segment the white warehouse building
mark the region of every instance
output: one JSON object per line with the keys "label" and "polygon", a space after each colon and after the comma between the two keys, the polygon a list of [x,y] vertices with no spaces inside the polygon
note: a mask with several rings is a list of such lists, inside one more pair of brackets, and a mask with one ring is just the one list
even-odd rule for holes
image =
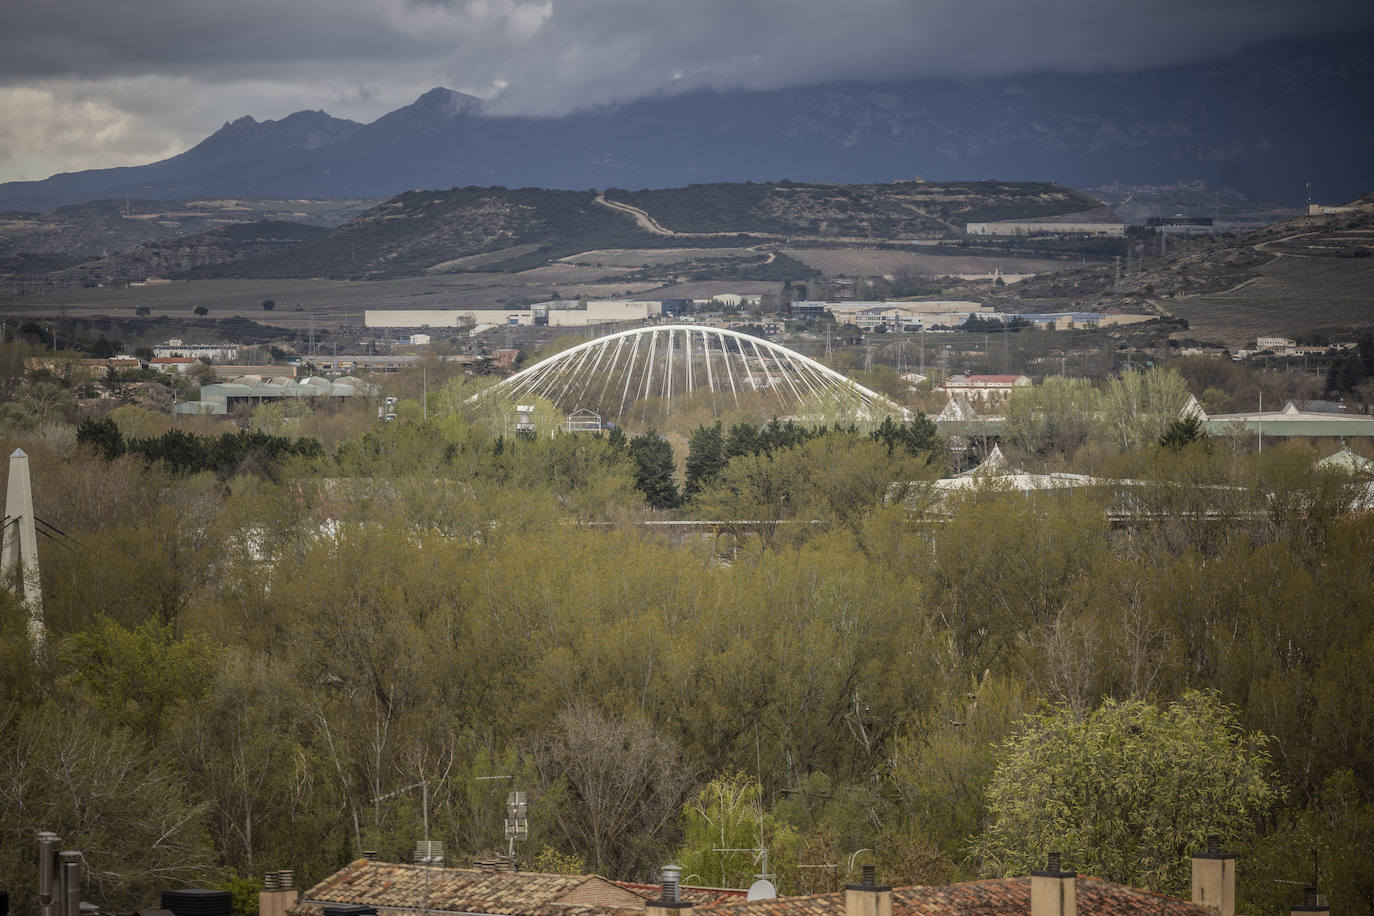
{"label": "white warehouse building", "polygon": [[532,307],[508,309],[370,309],[365,311],[365,323],[368,328],[454,328],[472,325],[514,325],[527,326],[546,323],[552,327],[583,327],[597,324],[641,321],[661,315],[663,305],[657,300],[591,300],[581,303],[571,302],[542,303]]}

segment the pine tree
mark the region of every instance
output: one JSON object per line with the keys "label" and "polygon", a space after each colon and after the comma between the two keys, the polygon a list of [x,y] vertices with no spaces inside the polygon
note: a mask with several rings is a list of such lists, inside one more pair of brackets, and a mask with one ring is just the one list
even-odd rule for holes
{"label": "pine tree", "polygon": [[718,421],[710,426],[700,425],[692,434],[689,440],[689,451],[685,465],[685,479],[683,493],[684,500],[691,500],[698,492],[716,479],[726,463],[724,451],[724,436],[721,423]]}
{"label": "pine tree", "polygon": [[630,440],[629,451],[635,462],[635,486],[643,493],[648,504],[655,509],[674,508],[680,504],[680,497],[673,477],[674,463],[671,445],[652,429],[647,432]]}

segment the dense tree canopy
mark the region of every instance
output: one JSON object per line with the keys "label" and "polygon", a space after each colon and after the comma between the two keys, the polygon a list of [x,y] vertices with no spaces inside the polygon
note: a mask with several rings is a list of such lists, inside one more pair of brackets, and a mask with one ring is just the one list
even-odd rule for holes
{"label": "dense tree canopy", "polygon": [[987,790],[990,823],[975,848],[988,874],[1025,874],[1039,865],[1047,849],[1059,850],[1076,870],[1128,884],[1183,895],[1189,886],[1188,858],[1215,835],[1232,849],[1237,842],[1250,841],[1255,822],[1266,814],[1278,794],[1270,784],[1266,736],[1242,731],[1235,712],[1220,705],[1212,694],[1189,692],[1162,709],[1142,700],[1106,701],[1081,717],[1065,707],[1030,718],[1018,734],[1007,742]]}
{"label": "dense tree canopy", "polygon": [[[839,889],[869,854],[894,884],[947,881],[1023,866],[1022,851],[1052,829],[1078,839],[1070,864],[1166,891],[1177,890],[1178,863],[1205,832],[1222,832],[1242,855],[1240,909],[1256,916],[1286,912],[1297,857],[1315,844],[1337,916],[1370,916],[1366,862],[1374,856],[1374,516],[1349,511],[1360,482],[1314,468],[1314,447],[1159,442],[1171,404],[1126,416],[1129,447],[1093,428],[1075,455],[1076,430],[1054,430],[1036,458],[1134,479],[1131,519],[1114,492],[1007,493],[993,481],[953,496],[931,486],[958,457],[921,422],[851,429],[730,416],[706,428],[692,502],[670,509],[693,448],[685,436],[555,435],[542,405],[537,436],[516,437],[502,408],[463,413],[474,381],[434,383],[427,411],[404,399],[394,423],[376,421],[374,404],[239,417],[247,429],[126,406],[65,435],[13,425],[5,446],[30,453],[37,513],[53,530],[41,545],[48,648],[30,651],[22,607],[0,593],[0,715],[5,875],[17,912],[31,907],[27,852],[36,829],[55,828],[102,871],[91,898],[117,908],[151,904],[168,883],[253,881],[266,869],[293,868],[309,884],[370,848],[399,859],[423,830],[416,782],[430,785],[430,829],[456,863],[503,846],[502,803],[511,783],[531,795],[530,837],[516,849],[523,866],[600,870],[615,878],[644,879],[678,853],[733,882],[753,874],[754,857],[710,858],[722,826],[733,849],[766,845],[784,893]],[[1077,786],[1116,832],[1086,835],[1082,818],[1046,826],[1022,817],[1020,789],[1051,799],[1055,786]],[[60,755],[75,742],[116,763],[120,797],[97,796],[83,756]],[[181,871],[145,854],[151,828],[171,831]],[[1231,777],[1239,807],[1211,798],[1198,770]]]}

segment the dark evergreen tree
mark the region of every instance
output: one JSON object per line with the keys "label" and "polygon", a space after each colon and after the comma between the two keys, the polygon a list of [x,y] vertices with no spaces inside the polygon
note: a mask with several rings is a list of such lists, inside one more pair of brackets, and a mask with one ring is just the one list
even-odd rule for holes
{"label": "dark evergreen tree", "polygon": [[1195,415],[1190,415],[1172,421],[1166,428],[1160,439],[1160,445],[1172,451],[1178,452],[1188,445],[1194,442],[1207,439],[1208,437],[1202,425],[1202,421]]}
{"label": "dark evergreen tree", "polygon": [[647,432],[630,440],[629,451],[635,463],[635,486],[643,493],[648,504],[655,509],[675,508],[680,502],[679,493],[673,477],[674,463],[671,445],[652,429]]}
{"label": "dark evergreen tree", "polygon": [[911,455],[932,454],[943,448],[943,442],[940,437],[935,423],[924,414],[921,413],[906,423],[899,423],[888,417],[870,434],[873,439],[884,444],[889,454],[898,448],[903,448]]}
{"label": "dark evergreen tree", "polygon": [[683,492],[683,500],[690,500],[702,489],[714,481],[726,464],[724,436],[721,423],[717,421],[709,426],[703,425],[694,430],[689,440],[689,450],[685,465],[685,478]]}
{"label": "dark evergreen tree", "polygon": [[77,430],[77,443],[83,445],[88,445],[95,449],[109,461],[125,453],[125,444],[121,433],[115,421],[110,416],[101,419],[87,418],[80,423]]}
{"label": "dark evergreen tree", "polygon": [[759,436],[758,429],[748,422],[738,422],[731,427],[725,441],[724,448],[724,457],[726,461],[739,456],[752,454],[758,451],[758,442]]}

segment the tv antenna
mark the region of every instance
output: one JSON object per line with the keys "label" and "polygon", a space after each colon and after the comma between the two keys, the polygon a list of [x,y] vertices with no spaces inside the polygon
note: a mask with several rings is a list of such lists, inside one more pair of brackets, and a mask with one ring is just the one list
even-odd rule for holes
{"label": "tv antenna", "polygon": [[755,879],[748,889],[746,900],[751,901],[771,899],[778,897],[775,881],[776,876],[770,872],[769,863],[768,848],[761,847],[713,847],[711,851],[725,853],[753,853],[755,862],[761,862],[761,871],[755,875]]}
{"label": "tv antenna", "polygon": [[[517,840],[523,841],[528,838],[528,800],[525,792],[513,789],[507,794],[504,828],[507,844],[507,853],[512,870],[515,870],[515,844]],[[514,780],[513,775],[482,776],[474,778],[479,781]]]}

